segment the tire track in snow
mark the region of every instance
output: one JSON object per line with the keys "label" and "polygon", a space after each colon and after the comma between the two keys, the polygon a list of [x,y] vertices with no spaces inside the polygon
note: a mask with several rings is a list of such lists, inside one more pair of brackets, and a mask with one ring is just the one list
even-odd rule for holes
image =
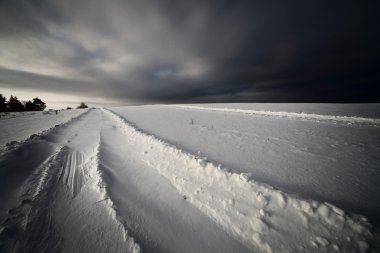
{"label": "tire track in snow", "polygon": [[183,197],[212,219],[228,233],[255,251],[266,252],[329,252],[333,251],[354,252],[365,252],[371,248],[375,242],[371,230],[371,226],[365,217],[347,213],[340,209],[327,203],[321,203],[313,200],[303,199],[293,195],[286,194],[267,185],[256,182],[246,173],[233,173],[219,165],[208,162],[206,158],[202,158],[185,152],[134,127],[125,119],[113,112],[108,112],[121,127],[137,148],[146,148],[140,155],[143,161],[169,180]]}
{"label": "tire track in snow", "polygon": [[170,105],[168,106],[186,109],[190,109],[199,110],[220,112],[237,113],[251,115],[269,116],[276,117],[280,117],[294,119],[299,119],[312,120],[321,122],[325,121],[337,123],[343,123],[348,125],[355,124],[361,124],[372,125],[378,127],[380,126],[380,119],[374,118],[370,118],[350,116],[342,116],[324,115],[308,113],[300,113],[277,111],[268,111],[256,110],[240,109],[222,108],[218,108],[197,106],[175,105]]}

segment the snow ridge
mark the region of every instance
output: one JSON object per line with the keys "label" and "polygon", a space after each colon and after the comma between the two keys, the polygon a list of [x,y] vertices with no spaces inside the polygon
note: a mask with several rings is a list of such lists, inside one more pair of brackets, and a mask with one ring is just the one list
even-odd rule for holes
{"label": "snow ridge", "polygon": [[167,178],[183,197],[208,216],[228,233],[254,251],[265,252],[329,252],[333,251],[356,252],[366,252],[371,246],[372,239],[371,226],[365,217],[346,213],[342,210],[330,204],[301,198],[283,192],[253,180],[250,174],[244,173],[235,173],[221,166],[208,162],[207,158],[184,152],[176,147],[138,129],[126,120],[114,112],[106,111],[124,131],[130,140],[146,149],[141,155],[141,160]]}
{"label": "snow ridge", "polygon": [[222,108],[204,107],[200,106],[176,105],[171,105],[169,106],[187,109],[192,109],[210,111],[222,112],[239,113],[251,115],[256,115],[269,116],[290,118],[310,120],[323,121],[330,121],[336,123],[344,123],[348,125],[353,124],[368,124],[376,126],[380,126],[380,119],[374,118],[370,118],[350,116],[342,116],[324,115],[309,113],[301,113],[278,111],[268,111],[256,110],[240,109]]}

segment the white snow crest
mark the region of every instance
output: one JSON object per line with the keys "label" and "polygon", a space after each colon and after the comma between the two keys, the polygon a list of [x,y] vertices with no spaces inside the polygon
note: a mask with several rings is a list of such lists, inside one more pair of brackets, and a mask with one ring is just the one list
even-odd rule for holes
{"label": "white snow crest", "polygon": [[[107,111],[118,124],[133,143],[145,146],[146,151],[141,154],[141,159],[169,180],[183,197],[212,219],[228,233],[246,245],[255,252],[330,252],[337,249],[347,252],[360,252],[363,242],[368,244],[372,237],[368,221],[363,216],[345,214],[342,210],[329,204],[300,198],[284,193],[269,186],[253,181],[248,173],[235,173],[214,164],[201,157],[187,153],[153,136],[138,130],[115,113]],[[348,241],[347,236],[353,239]]]}
{"label": "white snow crest", "polygon": [[353,124],[358,124],[363,123],[378,126],[380,125],[380,119],[374,118],[370,118],[351,116],[343,116],[323,115],[311,113],[297,113],[293,112],[275,111],[250,110],[246,109],[219,108],[197,106],[177,105],[170,105],[170,106],[187,109],[192,109],[209,111],[224,112],[238,113],[252,115],[270,116],[291,118],[311,120],[324,121],[330,121],[338,123],[344,123],[348,125]]}

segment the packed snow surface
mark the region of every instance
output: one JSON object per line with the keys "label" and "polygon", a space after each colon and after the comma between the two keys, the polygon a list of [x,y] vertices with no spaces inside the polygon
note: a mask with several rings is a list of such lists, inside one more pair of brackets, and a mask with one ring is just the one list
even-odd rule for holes
{"label": "packed snow surface", "polygon": [[[298,105],[290,105],[222,104],[207,105],[163,105],[124,107],[83,111],[60,112],[60,120],[52,115],[35,114],[4,118],[0,122],[0,131],[10,133],[1,139],[4,148],[0,156],[0,252],[377,252],[379,248],[379,225],[376,214],[380,212],[379,203],[380,134],[379,120],[373,112],[379,105]],[[5,145],[16,140],[18,145]],[[30,124],[29,129],[22,124]]]}

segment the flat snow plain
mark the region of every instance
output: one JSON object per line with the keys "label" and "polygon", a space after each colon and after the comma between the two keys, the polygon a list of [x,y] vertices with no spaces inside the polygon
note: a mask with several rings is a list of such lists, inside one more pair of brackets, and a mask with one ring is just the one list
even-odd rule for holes
{"label": "flat snow plain", "polygon": [[62,116],[31,114],[13,118],[3,118],[0,122],[0,131],[7,134],[0,138],[2,149],[0,155],[0,252],[375,252],[379,252],[380,174],[380,128],[379,105],[258,104],[198,104],[194,105],[164,105],[138,106],[59,112]]}

